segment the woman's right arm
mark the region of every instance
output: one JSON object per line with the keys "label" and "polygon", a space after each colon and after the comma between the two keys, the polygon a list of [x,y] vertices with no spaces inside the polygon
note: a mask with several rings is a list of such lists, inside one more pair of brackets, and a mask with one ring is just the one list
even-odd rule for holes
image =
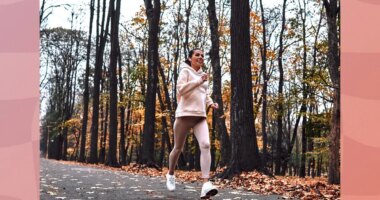
{"label": "woman's right arm", "polygon": [[195,88],[203,83],[203,79],[201,78],[190,81],[187,81],[188,77],[188,73],[190,73],[186,70],[181,70],[181,71],[178,78],[177,85],[177,90],[178,94],[183,95],[187,94],[189,92]]}

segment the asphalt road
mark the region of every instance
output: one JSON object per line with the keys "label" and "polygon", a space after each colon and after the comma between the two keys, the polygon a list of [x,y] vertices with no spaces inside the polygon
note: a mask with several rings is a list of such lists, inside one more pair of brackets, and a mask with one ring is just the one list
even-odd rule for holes
{"label": "asphalt road", "polygon": [[[186,199],[200,199],[201,183],[177,183],[175,192],[167,191],[164,177],[152,177],[140,175],[136,175],[121,171],[113,171],[78,165],[66,165],[53,160],[41,159],[40,168],[40,200],[54,200],[58,199],[73,200],[86,200],[90,199],[103,200],[118,200],[141,199],[145,200],[156,199],[175,200]],[[218,194],[211,199],[216,200],[226,200],[245,199],[252,200],[257,199],[261,200],[266,199],[270,200],[281,199],[281,197],[272,195],[270,196],[259,195],[249,192],[239,190],[225,189],[220,189]]]}

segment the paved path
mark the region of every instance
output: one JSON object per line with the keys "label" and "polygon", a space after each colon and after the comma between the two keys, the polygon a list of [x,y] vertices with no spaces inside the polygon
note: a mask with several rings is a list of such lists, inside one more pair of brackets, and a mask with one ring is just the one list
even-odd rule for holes
{"label": "paved path", "polygon": [[[113,171],[78,165],[66,165],[53,160],[41,159],[40,176],[40,200],[54,200],[58,199],[75,200],[85,200],[89,199],[104,200],[121,200],[138,199],[147,200],[154,199],[177,200],[183,199],[190,200],[199,199],[201,187],[201,183],[178,183],[177,188],[175,192],[166,191],[165,178],[161,177],[152,177],[140,175],[135,175],[121,171]],[[258,199],[274,199],[281,199],[281,197],[272,195],[268,196],[259,195],[252,193],[238,190],[226,189],[221,189],[217,195],[213,197],[213,200]]]}

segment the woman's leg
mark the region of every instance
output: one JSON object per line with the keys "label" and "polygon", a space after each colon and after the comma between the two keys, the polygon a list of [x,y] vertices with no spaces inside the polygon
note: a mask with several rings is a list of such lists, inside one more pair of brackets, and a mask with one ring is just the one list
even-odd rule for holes
{"label": "woman's leg", "polygon": [[194,127],[194,133],[198,141],[201,152],[200,158],[200,162],[202,174],[202,178],[204,178],[206,182],[207,181],[209,177],[211,162],[210,143],[208,125],[206,119],[207,118],[202,118]]}
{"label": "woman's leg", "polygon": [[175,167],[177,163],[179,157],[181,153],[184,146],[187,134],[191,128],[194,124],[193,120],[191,118],[187,117],[179,117],[181,118],[176,118],[174,125],[173,132],[174,130],[174,146],[169,156],[169,174],[172,175],[174,174]]}

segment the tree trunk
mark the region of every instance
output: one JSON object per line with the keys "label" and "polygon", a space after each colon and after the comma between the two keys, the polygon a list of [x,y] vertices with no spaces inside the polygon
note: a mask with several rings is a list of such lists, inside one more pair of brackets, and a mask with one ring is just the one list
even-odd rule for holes
{"label": "tree trunk", "polygon": [[328,183],[333,184],[340,184],[340,69],[340,63],[339,56],[340,58],[339,47],[339,39],[338,24],[338,20],[337,20],[340,8],[338,5],[340,0],[323,0],[324,5],[326,10],[328,29],[328,67],[331,80],[334,86],[333,107],[332,115],[331,120],[331,128],[329,136],[329,150],[330,154],[329,159],[329,166]]}
{"label": "tree trunk", "polygon": [[42,133],[40,139],[40,157],[42,158],[46,158],[47,156],[48,149],[49,133],[49,127],[47,126],[47,122],[46,118],[43,122],[43,124],[40,130],[41,130]]}
{"label": "tree trunk", "polygon": [[[64,59],[64,63],[63,68],[67,67],[67,69],[66,73],[63,73],[65,84],[64,94],[62,99],[63,101],[63,114],[62,118],[64,123],[70,119],[72,115],[71,109],[71,105],[70,103],[72,102],[71,98],[76,98],[71,95],[74,93],[72,87],[72,83],[74,82],[76,67],[76,61],[75,63],[74,58],[78,54],[74,54],[75,46],[78,43],[73,40],[77,40],[74,31],[70,37],[70,41],[68,44],[68,51],[67,55],[63,55],[68,57]],[[60,157],[60,159],[65,160],[67,160],[67,156],[68,138],[67,140],[68,127],[65,126],[62,131],[62,140],[60,144],[59,145],[59,149],[60,147],[62,153]],[[71,26],[71,30],[73,30],[73,22],[74,24],[73,15],[74,15],[72,12]],[[78,53],[78,51],[75,52]]]}
{"label": "tree trunk", "polygon": [[300,164],[299,159],[299,138],[297,135],[296,139],[295,150],[296,151],[295,154],[296,154],[295,157],[295,167],[296,171],[295,169],[295,174],[299,174],[299,168]]}
{"label": "tree trunk", "polygon": [[[132,108],[131,110],[132,105],[130,100],[128,100],[127,109],[127,114],[125,126],[125,131],[127,134],[127,144],[128,144],[125,151],[126,153],[126,163],[130,163],[131,161],[129,160],[128,162],[128,150],[130,144],[131,146],[131,143],[133,135],[132,136],[133,131],[132,128],[129,128],[132,123],[131,117],[132,113]],[[129,85],[129,80],[128,83]]]}
{"label": "tree trunk", "polygon": [[282,58],[284,49],[283,44],[283,37],[285,29],[285,23],[286,19],[285,15],[286,11],[286,0],[283,1],[282,14],[282,23],[281,30],[279,38],[279,46],[280,44],[279,51],[278,61],[279,73],[279,87],[278,91],[277,120],[277,132],[276,151],[275,172],[276,175],[281,175],[281,163],[283,159],[282,140],[283,142],[283,118],[284,108],[283,104],[284,98],[283,93],[284,79],[284,75]]}
{"label": "tree trunk", "polygon": [[[100,140],[100,146],[99,159],[99,163],[104,163],[105,161],[105,143],[103,143],[104,140],[107,127],[106,124],[106,120],[108,120],[108,102],[107,103],[106,110],[105,112],[104,105],[104,97],[100,102],[100,129],[101,133]],[[103,94],[104,86],[103,79],[101,82],[101,94]],[[105,114],[106,111],[106,116]],[[109,100],[105,100],[107,101]]]}
{"label": "tree trunk", "polygon": [[[100,142],[101,142],[100,148],[99,159],[100,163],[105,163],[106,159],[106,155],[107,133],[109,128],[108,123],[109,125],[109,100],[107,96],[106,97],[104,100],[106,102],[105,109],[105,115],[103,119],[104,119],[103,123],[102,138]],[[108,84],[107,82],[105,85]],[[108,90],[107,88],[106,90]]]}
{"label": "tree trunk", "polygon": [[301,177],[305,177],[306,173],[305,165],[306,163],[306,130],[306,115],[304,115],[302,119],[302,125],[301,146],[301,158],[299,172],[299,176]]}
{"label": "tree trunk", "polygon": [[[167,148],[170,149],[169,154],[171,150],[170,138],[169,141],[168,141],[166,137],[168,136],[168,127],[166,119],[166,116],[163,114],[161,118],[162,127],[161,140],[161,150],[160,154],[159,165],[162,166],[165,153],[165,145],[166,145],[170,146]],[[166,107],[162,98],[161,91],[160,93],[160,88],[158,85],[157,92],[161,110],[161,112],[165,112],[166,111]],[[168,142],[170,143],[167,143]]]}
{"label": "tree trunk", "polygon": [[311,177],[314,178],[315,178],[315,159],[313,156],[311,159]]}
{"label": "tree trunk", "polygon": [[[302,29],[303,52],[303,59],[302,66],[303,64],[302,77],[302,93],[303,99],[302,104],[306,107],[307,107],[306,102],[308,94],[307,95],[308,90],[308,86],[307,81],[308,77],[307,68],[307,54],[306,33],[306,15],[307,13],[306,8],[306,4],[305,0],[303,0],[303,7],[300,6],[301,13]],[[300,177],[305,177],[306,175],[306,163],[307,141],[307,132],[306,134],[307,128],[306,129],[307,123],[307,116],[306,114],[307,108],[304,110],[306,111],[301,114],[303,114],[302,125],[302,151],[301,158],[300,173]]]}
{"label": "tree trunk", "polygon": [[118,73],[119,77],[119,89],[120,109],[119,107],[120,113],[120,133],[119,152],[119,161],[121,165],[126,165],[126,161],[125,138],[125,112],[124,93],[124,88],[122,76],[122,59],[120,49],[119,41],[117,41],[118,51],[118,61],[119,69]]}
{"label": "tree trunk", "polygon": [[82,125],[82,129],[81,133],[82,133],[79,158],[78,162],[85,162],[85,152],[86,140],[87,128],[88,116],[89,96],[89,80],[90,66],[89,64],[90,60],[91,46],[92,28],[94,13],[94,6],[95,0],[91,0],[90,5],[90,16],[89,31],[89,35],[87,43],[86,60],[85,78],[84,83],[83,104],[83,112]]}
{"label": "tree trunk", "polygon": [[63,139],[62,132],[60,132],[59,134],[58,132],[57,141],[55,146],[57,149],[57,153],[55,158],[56,160],[60,160],[62,156],[62,151],[63,147],[62,149]]}
{"label": "tree trunk", "polygon": [[215,129],[213,129],[214,133],[217,132],[221,143],[220,150],[221,148],[221,157],[220,166],[226,166],[230,158],[231,147],[230,140],[225,123],[224,108],[222,98],[222,94],[221,89],[222,87],[220,58],[219,53],[220,49],[219,34],[218,27],[219,29],[219,23],[216,15],[215,0],[208,0],[209,4],[207,8],[208,12],[208,17],[210,22],[211,42],[211,48],[210,52],[211,62],[213,74],[213,90],[212,97],[215,102],[219,104],[219,109],[213,110],[213,123],[215,123]]}
{"label": "tree trunk", "polygon": [[[164,133],[161,133],[161,149],[160,151],[158,163],[160,167],[163,167],[163,162],[165,155],[165,149],[166,143],[165,145],[166,141],[164,135]],[[165,121],[166,122],[162,121],[162,125],[163,124],[167,122]]]}
{"label": "tree trunk", "polygon": [[43,20],[45,16],[44,17],[45,13],[45,8],[46,0],[42,0],[39,14],[39,24],[41,25]]}
{"label": "tree trunk", "polygon": [[[180,39],[183,38],[179,36],[181,35],[180,31],[181,15],[181,0],[179,0],[178,3],[178,7],[177,18],[176,23],[177,21],[176,28],[176,37],[175,35],[176,41],[176,48],[174,56],[175,66],[174,64],[173,75],[173,79],[174,83],[172,87],[172,92],[173,106],[171,116],[171,122],[172,126],[174,125],[175,115],[175,111],[177,107],[177,94],[176,87],[177,89],[178,69],[178,61],[180,57],[181,45],[180,46],[181,42]],[[185,169],[186,165],[186,161],[183,153],[181,152],[178,162],[178,168],[181,169]],[[172,140],[174,141],[174,133],[172,136]]]}
{"label": "tree trunk", "polygon": [[[133,94],[132,86],[130,78],[131,74],[131,65],[130,67],[131,62],[129,60],[127,63],[127,72],[126,91],[127,96],[126,94],[128,100],[126,105],[127,109],[126,110],[127,114],[126,118],[125,123],[124,123],[120,125],[126,127],[124,128],[126,135],[126,140],[127,146],[125,149],[125,158],[126,164],[129,164],[130,161],[128,161],[128,150],[130,147],[133,135],[132,134],[132,128],[130,128],[132,123],[131,117],[132,115],[132,108],[131,97]],[[120,50],[119,48],[119,53],[121,53]],[[129,57],[131,56],[129,55],[128,55]],[[119,47],[120,49],[120,44]]]}
{"label": "tree trunk", "polygon": [[[184,50],[184,54],[186,58],[187,57],[190,50],[189,45],[189,27],[191,10],[193,5],[195,1],[196,0],[188,0],[188,4],[186,8],[185,9],[186,20],[185,21],[185,42],[183,46]],[[186,2],[185,5],[186,7]]]}
{"label": "tree trunk", "polygon": [[322,155],[320,155],[318,156],[317,167],[316,172],[316,176],[320,177],[321,176],[322,168]]}
{"label": "tree trunk", "polygon": [[263,30],[263,46],[261,51],[262,63],[262,67],[261,67],[263,79],[262,100],[262,121],[261,125],[262,125],[263,146],[263,150],[262,163],[265,168],[266,166],[268,153],[267,150],[267,135],[266,128],[267,108],[267,93],[268,79],[266,67],[267,48],[266,37],[266,22],[262,0],[260,0],[260,4]]}
{"label": "tree trunk", "polygon": [[201,155],[200,148],[199,143],[198,143],[196,138],[194,134],[193,135],[193,143],[192,141],[193,145],[190,147],[195,149],[194,153],[193,151],[191,151],[193,156],[194,164],[194,168],[196,171],[200,171],[201,170],[200,163],[200,153]]}
{"label": "tree trunk", "polygon": [[[176,28],[176,32],[175,36],[176,42],[176,50],[174,56],[174,63],[175,61],[173,72],[173,79],[174,83],[172,87],[172,92],[173,106],[173,110],[171,114],[172,118],[172,127],[174,124],[174,119],[175,121],[174,115],[175,117],[175,111],[177,107],[177,101],[176,96],[177,98],[177,94],[176,87],[177,89],[178,70],[178,63],[180,51],[180,34],[179,30],[180,26],[180,22],[181,18],[180,19],[181,13],[181,0],[179,0],[178,3],[178,9],[177,18],[176,23],[177,21]],[[178,164],[180,165],[181,163],[181,159],[180,159]]]}
{"label": "tree trunk", "polygon": [[259,169],[261,165],[258,150],[256,135],[253,118],[253,108],[252,85],[250,60],[251,56],[250,43],[250,36],[249,29],[250,25],[249,20],[249,0],[244,0],[240,1],[236,0],[232,0],[231,3],[231,115],[231,132],[232,152],[229,165],[221,176],[222,177],[230,177],[234,174],[243,171],[250,171],[254,169]]}
{"label": "tree trunk", "polygon": [[211,159],[211,165],[210,167],[211,171],[215,171],[216,167],[216,145],[215,147],[216,139],[216,125],[215,121],[216,121],[214,114],[212,118],[211,133],[210,143],[211,145],[210,149]]}
{"label": "tree trunk", "polygon": [[[160,101],[161,110],[164,111],[164,110],[169,112],[170,122],[171,125],[174,126],[175,116],[175,111],[172,106],[168,89],[168,84],[165,78],[164,70],[160,63],[159,68],[159,73],[161,76],[162,84],[165,96],[165,105],[163,100],[161,100]],[[165,117],[162,118],[163,122],[162,124],[164,130],[163,135],[163,139],[165,140],[164,144],[167,146],[168,152],[169,153],[171,152],[172,148],[171,141],[170,141],[168,124]],[[184,159],[179,159],[179,165],[183,164]],[[157,94],[161,94],[158,90]],[[162,97],[159,97],[160,100]],[[161,106],[161,101],[162,101],[162,105]]]}
{"label": "tree trunk", "polygon": [[157,78],[157,68],[159,64],[158,45],[158,37],[160,16],[161,6],[160,0],[154,0],[154,8],[151,1],[152,0],[145,0],[146,14],[148,18],[149,28],[148,51],[148,70],[147,93],[145,96],[145,116],[142,152],[138,163],[146,164],[150,165],[154,163],[154,152],[155,130],[155,106],[156,100]]}
{"label": "tree trunk", "polygon": [[132,162],[132,158],[134,149],[134,145],[132,143],[130,152],[129,157],[129,163]]}
{"label": "tree trunk", "polygon": [[[92,110],[93,112],[91,128],[91,139],[90,152],[90,156],[88,160],[89,163],[97,163],[98,161],[98,134],[99,112],[99,91],[100,81],[102,78],[102,73],[103,57],[108,31],[110,16],[107,17],[107,20],[104,31],[104,23],[105,7],[106,9],[105,2],[107,0],[104,0],[103,5],[103,17],[100,36],[99,46],[97,49],[96,56],[95,71],[94,80],[93,103],[93,108]],[[108,15],[110,15],[110,11],[109,9]]]}
{"label": "tree trunk", "polygon": [[[194,160],[192,155],[189,149],[190,149],[191,144],[189,146],[189,143],[191,143],[191,139],[192,136],[189,137],[186,137],[185,144],[182,155],[183,155],[184,161],[184,168],[185,170],[189,170],[194,168]],[[188,135],[191,134],[190,132]]]}
{"label": "tree trunk", "polygon": [[109,80],[110,86],[110,124],[109,131],[110,129],[109,138],[108,154],[107,158],[106,165],[114,167],[120,167],[116,156],[117,152],[117,125],[118,121],[117,116],[117,73],[118,49],[118,35],[119,29],[120,3],[121,0],[116,0],[116,8],[114,6],[115,0],[110,0],[109,4],[111,13],[111,33],[110,38],[111,42],[110,63],[109,69],[110,81]]}

